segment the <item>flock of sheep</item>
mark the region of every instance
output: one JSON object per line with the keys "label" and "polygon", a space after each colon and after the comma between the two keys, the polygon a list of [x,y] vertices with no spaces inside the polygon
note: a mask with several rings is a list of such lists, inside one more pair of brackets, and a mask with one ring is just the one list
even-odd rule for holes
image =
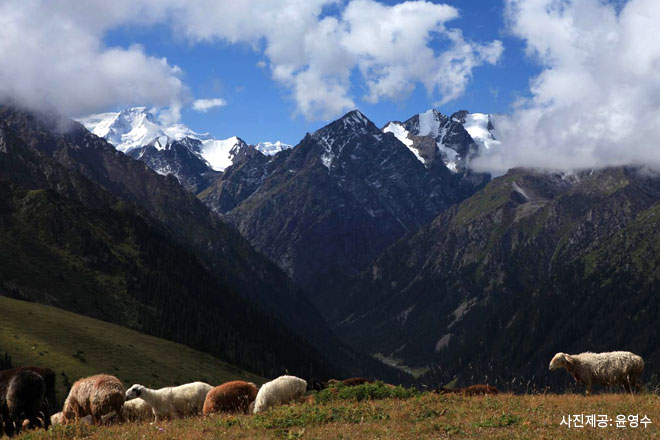
{"label": "flock of sheep", "polygon": [[[79,421],[96,424],[102,424],[114,418],[121,422],[146,420],[157,421],[202,414],[207,415],[219,412],[238,412],[254,414],[264,411],[271,407],[302,399],[307,390],[307,381],[294,376],[284,375],[264,384],[259,389],[254,383],[242,381],[231,381],[215,387],[203,382],[197,382],[155,390],[136,384],[125,390],[121,382],[114,376],[101,374],[81,379],[74,383],[65,401],[62,411],[51,415],[52,406],[55,401],[55,375],[52,370],[35,367],[25,367],[0,371],[0,436],[4,433],[11,437],[25,427],[42,427],[48,430],[49,424],[60,424]],[[592,385],[597,384],[605,386],[622,385],[630,392],[636,389],[644,367],[643,358],[630,352],[617,351],[606,353],[584,353],[576,355],[557,353],[550,362],[550,370],[565,368],[577,382],[585,384],[587,395],[591,392]],[[489,385],[474,385],[458,391],[466,395],[485,394],[497,394],[497,389]],[[348,387],[371,381],[364,378],[353,378],[342,381]],[[441,388],[440,393],[457,391]],[[338,382],[330,380],[326,385]]]}
{"label": "flock of sheep", "polygon": [[284,375],[264,384],[258,389],[254,383],[241,381],[231,381],[215,387],[203,382],[195,382],[173,387],[168,387],[155,390],[136,384],[125,390],[119,379],[110,375],[100,374],[78,380],[72,386],[61,411],[51,415],[51,405],[55,400],[55,375],[52,370],[33,367],[24,367],[0,372],[0,437],[4,433],[10,436],[20,432],[21,428],[42,426],[46,429],[52,424],[80,422],[100,425],[115,418],[119,421],[158,421],[197,415],[207,415],[219,412],[259,413],[271,407],[302,399],[307,389],[307,381],[294,376]]}

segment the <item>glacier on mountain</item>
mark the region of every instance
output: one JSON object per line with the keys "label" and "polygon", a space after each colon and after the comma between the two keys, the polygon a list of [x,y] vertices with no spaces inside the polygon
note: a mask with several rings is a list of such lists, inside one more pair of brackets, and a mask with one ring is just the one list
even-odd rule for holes
{"label": "glacier on mountain", "polygon": [[[501,143],[494,138],[491,132],[493,128],[490,115],[482,113],[470,113],[466,111],[457,112],[451,118],[444,115],[433,108],[425,112],[417,114],[404,122],[392,121],[385,125],[382,130],[385,133],[392,133],[426,166],[430,166],[428,154],[421,153],[418,137],[432,137],[436,142],[437,149],[444,163],[450,171],[456,173],[467,167],[467,156],[491,148]],[[474,145],[465,151],[466,143]],[[462,131],[462,135],[456,131]]]}
{"label": "glacier on mountain", "polygon": [[[78,119],[90,132],[105,139],[121,152],[128,153],[132,150],[148,146],[153,146],[160,150],[168,148],[172,142],[181,141],[187,138],[198,140],[202,143],[188,143],[192,152],[207,162],[210,168],[216,171],[223,171],[233,163],[234,154],[232,150],[237,146],[247,145],[240,138],[233,136],[227,139],[215,139],[208,133],[198,133],[183,124],[164,125],[145,107],[134,107],[115,113],[104,113],[92,115]],[[279,142],[261,142],[254,147],[265,155],[274,155],[283,150],[291,148],[293,146]]]}

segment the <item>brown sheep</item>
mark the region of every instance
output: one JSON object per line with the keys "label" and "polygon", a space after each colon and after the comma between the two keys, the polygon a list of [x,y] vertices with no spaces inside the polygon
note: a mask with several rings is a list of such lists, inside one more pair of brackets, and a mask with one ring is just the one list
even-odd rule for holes
{"label": "brown sheep", "polygon": [[373,383],[373,381],[369,379],[362,377],[355,377],[353,378],[345,379],[341,381],[345,386],[356,386],[368,383]]}
{"label": "brown sheep", "polygon": [[308,404],[313,404],[315,403],[315,399],[314,395],[307,395],[305,396],[301,396],[298,400],[299,403]]}
{"label": "brown sheep", "polygon": [[491,385],[483,384],[476,384],[462,389],[463,394],[469,396],[479,395],[494,394],[498,394],[497,388]]}
{"label": "brown sheep", "polygon": [[373,383],[373,381],[369,379],[362,377],[355,377],[353,378],[345,379],[340,381],[335,379],[331,379],[327,381],[327,386],[335,385],[341,383],[346,386],[356,386],[361,385],[367,383]]}
{"label": "brown sheep", "polygon": [[218,412],[240,412],[247,413],[250,405],[256,398],[258,391],[256,384],[242,381],[231,381],[216,387],[209,391],[204,402],[203,409],[203,414],[206,415]]}
{"label": "brown sheep", "polygon": [[125,399],[125,391],[123,385],[116,377],[103,374],[99,374],[91,377],[80,379],[74,383],[66,400],[63,411],[64,418],[67,422],[80,419],[87,415],[91,415],[94,424],[98,425],[102,423],[102,416],[113,411],[117,414],[119,421],[123,421],[122,413],[122,409]]}
{"label": "brown sheep", "polygon": [[498,394],[497,388],[491,385],[483,384],[477,384],[462,388],[458,388],[452,389],[441,387],[437,392],[441,394],[449,394],[447,393],[462,394],[468,396],[482,395],[491,394]]}

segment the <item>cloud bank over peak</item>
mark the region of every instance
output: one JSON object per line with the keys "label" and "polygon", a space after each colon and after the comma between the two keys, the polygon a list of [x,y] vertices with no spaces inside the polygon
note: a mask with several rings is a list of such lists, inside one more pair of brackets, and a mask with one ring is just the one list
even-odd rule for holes
{"label": "cloud bank over peak", "polygon": [[148,48],[136,45],[127,48],[107,47],[102,41],[108,31],[123,26],[150,26],[163,23],[192,43],[247,44],[265,57],[273,79],[287,87],[299,113],[309,119],[328,119],[356,106],[352,78],[357,74],[365,84],[364,99],[369,102],[405,99],[418,83],[443,104],[463,94],[474,67],[497,62],[504,48],[500,41],[478,43],[465,40],[460,29],[447,27],[446,23],[458,17],[458,10],[448,5],[416,0],[388,6],[373,0],[223,0],[118,0],[111,2],[99,0],[6,0],[0,3],[0,98],[9,97],[35,107],[46,103],[74,116],[130,105],[169,106],[175,119],[181,107],[193,101],[183,79],[183,72],[165,59],[149,55]]}
{"label": "cloud bank over peak", "polygon": [[660,167],[660,47],[656,40],[660,32],[660,3],[656,0],[630,0],[621,8],[614,3],[598,0],[506,0],[506,15],[511,33],[525,40],[527,54],[543,66],[543,71],[530,82],[530,97],[519,101],[510,115],[495,116],[496,137],[503,143],[500,148],[491,150],[472,164],[475,168],[500,174],[515,166],[560,169],[575,169],[634,164],[642,164]]}

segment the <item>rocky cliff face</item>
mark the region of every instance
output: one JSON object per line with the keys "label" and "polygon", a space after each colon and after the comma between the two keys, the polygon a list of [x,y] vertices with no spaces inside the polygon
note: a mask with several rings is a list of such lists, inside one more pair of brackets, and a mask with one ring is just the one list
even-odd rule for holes
{"label": "rocky cliff face", "polygon": [[416,230],[452,204],[463,199],[474,191],[475,186],[462,175],[451,173],[441,160],[426,168],[393,134],[384,133],[358,111],[354,111],[303,139],[295,148],[278,154],[270,162],[261,158],[229,169],[218,181],[215,192],[202,195],[203,199],[217,211],[222,212],[255,247],[286,271],[327,314],[334,314],[344,301],[335,295],[385,247],[406,234]]}
{"label": "rocky cliff face", "polygon": [[394,243],[363,275],[353,293],[353,312],[337,323],[337,330],[360,347],[385,357],[389,362],[421,369],[433,369],[428,378],[443,383],[458,377],[462,382],[525,378],[525,382],[541,388],[549,384],[556,386],[566,378],[547,373],[547,363],[555,352],[631,350],[644,355],[648,365],[659,365],[660,351],[655,349],[658,336],[652,324],[660,303],[657,297],[660,229],[656,215],[660,204],[660,178],[638,169],[616,168],[571,174],[553,174],[514,169],[457,206],[452,207],[414,235]]}
{"label": "rocky cliff face", "polygon": [[189,137],[178,141],[173,141],[167,144],[162,148],[157,148],[153,145],[148,145],[130,150],[126,154],[135,159],[143,162],[160,175],[172,175],[189,191],[196,194],[206,188],[222,174],[213,170],[204,159],[193,152],[201,148],[201,141]]}

